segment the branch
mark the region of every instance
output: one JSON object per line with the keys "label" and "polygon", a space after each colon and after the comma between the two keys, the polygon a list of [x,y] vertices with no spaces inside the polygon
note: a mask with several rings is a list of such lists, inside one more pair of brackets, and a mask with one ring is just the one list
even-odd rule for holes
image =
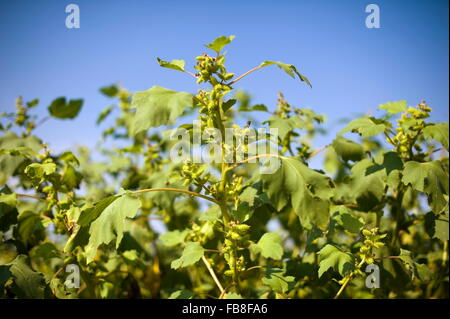
{"label": "branch", "polygon": [[144,189],[130,192],[133,194],[137,194],[149,192],[158,191],[167,191],[178,192],[188,194],[192,196],[194,196],[205,199],[214,203],[219,204],[220,204],[218,201],[211,197],[197,193],[192,191],[174,188],[153,188],[149,189]]}
{"label": "branch", "polygon": [[215,273],[207,259],[203,256],[202,255],[202,260],[207,268],[212,277],[213,278],[221,293],[220,296],[224,295],[225,291],[223,287],[217,277]]}
{"label": "branch", "polygon": [[30,195],[26,194],[16,193],[16,196],[21,197],[26,197],[35,199],[46,202],[48,200],[44,198],[39,196],[34,195]]}
{"label": "branch", "polygon": [[314,157],[319,154],[319,153],[331,145],[326,145],[324,146],[323,146],[313,152],[309,157],[310,158]]}
{"label": "branch", "polygon": [[228,83],[227,85],[230,86],[238,81],[249,74],[267,65],[261,65],[259,66],[258,66],[246,72],[234,80]]}

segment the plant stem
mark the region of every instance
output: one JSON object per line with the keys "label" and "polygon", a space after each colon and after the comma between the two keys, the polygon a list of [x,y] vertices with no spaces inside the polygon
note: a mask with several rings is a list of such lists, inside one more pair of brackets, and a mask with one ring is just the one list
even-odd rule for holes
{"label": "plant stem", "polygon": [[202,256],[202,260],[207,268],[212,277],[219,289],[221,293],[220,295],[222,296],[225,292],[224,288],[223,287],[217,277],[211,265],[208,261],[204,256]]}
{"label": "plant stem", "polygon": [[230,86],[238,81],[249,74],[263,67],[265,67],[260,65],[261,66],[258,66],[246,72],[234,80],[228,83],[227,85]]}
{"label": "plant stem", "polygon": [[[339,298],[340,294],[341,295],[345,288],[351,280],[353,278],[354,272],[351,272],[346,278],[343,283],[341,287],[337,293],[334,298],[335,299]],[[364,256],[361,261],[356,267],[358,269],[360,269],[363,265],[366,259]]]}
{"label": "plant stem", "polygon": [[445,266],[447,262],[448,258],[448,240],[445,240],[444,243],[443,250],[442,261],[442,265]]}
{"label": "plant stem", "polygon": [[16,192],[16,196],[22,197],[26,197],[35,199],[46,202],[48,200],[39,196],[33,195],[32,195],[17,193]]}
{"label": "plant stem", "polygon": [[338,299],[339,297],[342,293],[347,285],[350,281],[351,280],[351,276],[348,276],[345,280],[343,284],[340,289],[335,296],[334,299]]}
{"label": "plant stem", "polygon": [[167,191],[178,192],[187,194],[201,198],[202,198],[217,204],[220,205],[220,202],[219,202],[215,199],[211,197],[204,195],[191,191],[181,189],[173,188],[153,188],[149,189],[144,189],[130,192],[133,194],[137,194],[149,192],[158,191]]}

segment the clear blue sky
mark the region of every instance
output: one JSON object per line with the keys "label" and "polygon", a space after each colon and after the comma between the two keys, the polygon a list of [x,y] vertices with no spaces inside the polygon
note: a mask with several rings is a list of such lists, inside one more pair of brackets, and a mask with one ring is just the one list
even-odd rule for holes
{"label": "clear blue sky", "polygon": [[[94,123],[100,110],[112,102],[99,93],[98,88],[119,81],[132,91],[143,90],[158,84],[171,89],[195,92],[195,83],[188,75],[158,67],[155,57],[185,59],[188,67],[194,65],[192,58],[207,50],[201,46],[221,35],[236,35],[236,39],[228,48],[228,65],[230,71],[240,74],[266,60],[275,60],[293,64],[312,81],[313,89],[288,77],[276,67],[269,67],[241,81],[239,87],[248,91],[253,95],[255,103],[263,103],[274,109],[278,90],[282,90],[293,106],[313,108],[317,113],[327,114],[333,131],[339,129],[344,124],[335,124],[338,119],[370,111],[374,112],[377,105],[384,102],[405,99],[413,106],[424,98],[435,111],[433,118],[437,121],[448,121],[449,87],[448,1],[376,0],[331,1],[319,0],[299,1],[278,0],[226,1],[50,0],[0,0],[0,111],[14,111],[14,98],[20,94],[27,100],[38,98],[42,101],[37,111],[44,116],[47,112],[46,108],[55,97],[84,98],[85,103],[79,117],[72,121],[51,120],[36,132],[56,150],[69,148],[76,144],[94,145],[99,138],[102,127],[97,127]],[[381,29],[367,29],[365,25],[365,6],[371,3],[378,4],[381,10]],[[70,3],[78,4],[81,12],[81,29],[67,29],[65,7]]]}

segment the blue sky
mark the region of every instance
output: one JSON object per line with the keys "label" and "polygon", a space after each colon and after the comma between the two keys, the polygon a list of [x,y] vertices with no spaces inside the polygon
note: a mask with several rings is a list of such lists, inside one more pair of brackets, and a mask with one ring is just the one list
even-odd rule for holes
{"label": "blue sky", "polygon": [[[336,120],[367,112],[377,114],[376,106],[381,103],[403,99],[413,106],[424,98],[434,110],[433,119],[437,121],[447,121],[449,100],[448,87],[449,52],[448,37],[448,1],[353,0],[341,1],[312,0],[308,1],[234,1],[170,1],[74,0],[8,1],[0,0],[0,111],[14,111],[14,98],[21,94],[27,101],[38,97],[42,102],[36,112],[46,115],[46,108],[54,98],[61,96],[86,99],[78,119],[71,121],[51,120],[36,131],[55,150],[67,149],[79,143],[93,147],[107,123],[97,128],[95,123],[98,113],[112,102],[99,93],[98,88],[119,81],[133,92],[159,85],[170,89],[196,92],[196,83],[187,75],[159,67],[155,57],[184,59],[188,68],[194,64],[193,58],[206,50],[202,45],[221,35],[236,35],[235,39],[228,49],[228,70],[240,74],[266,60],[282,61],[294,65],[312,81],[313,89],[289,77],[276,67],[268,67],[240,81],[237,87],[249,91],[254,98],[254,103],[263,103],[274,110],[278,91],[282,90],[292,106],[311,108],[328,116],[330,130],[334,132],[344,126]],[[365,7],[371,3],[379,4],[381,12],[381,29],[368,29],[365,25],[366,14]],[[65,8],[70,2],[80,6],[81,29],[67,29]],[[317,143],[325,143],[330,137]]]}

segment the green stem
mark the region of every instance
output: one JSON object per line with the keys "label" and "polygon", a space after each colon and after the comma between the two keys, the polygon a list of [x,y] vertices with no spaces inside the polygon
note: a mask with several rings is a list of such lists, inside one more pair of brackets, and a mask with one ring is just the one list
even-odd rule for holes
{"label": "green stem", "polygon": [[[351,272],[346,278],[343,283],[341,287],[337,293],[334,298],[335,299],[339,298],[339,297],[343,292],[346,287],[351,280],[352,279],[353,279],[354,272]],[[366,258],[364,256],[361,261],[357,266],[356,268],[359,269],[363,266],[364,263]]]}
{"label": "green stem", "polygon": [[188,194],[192,196],[194,196],[205,199],[214,203],[220,205],[220,202],[219,202],[215,199],[211,197],[197,193],[192,191],[174,188],[153,188],[149,189],[144,189],[130,192],[133,194],[137,194],[149,192],[158,191],[165,191],[178,192]]}

